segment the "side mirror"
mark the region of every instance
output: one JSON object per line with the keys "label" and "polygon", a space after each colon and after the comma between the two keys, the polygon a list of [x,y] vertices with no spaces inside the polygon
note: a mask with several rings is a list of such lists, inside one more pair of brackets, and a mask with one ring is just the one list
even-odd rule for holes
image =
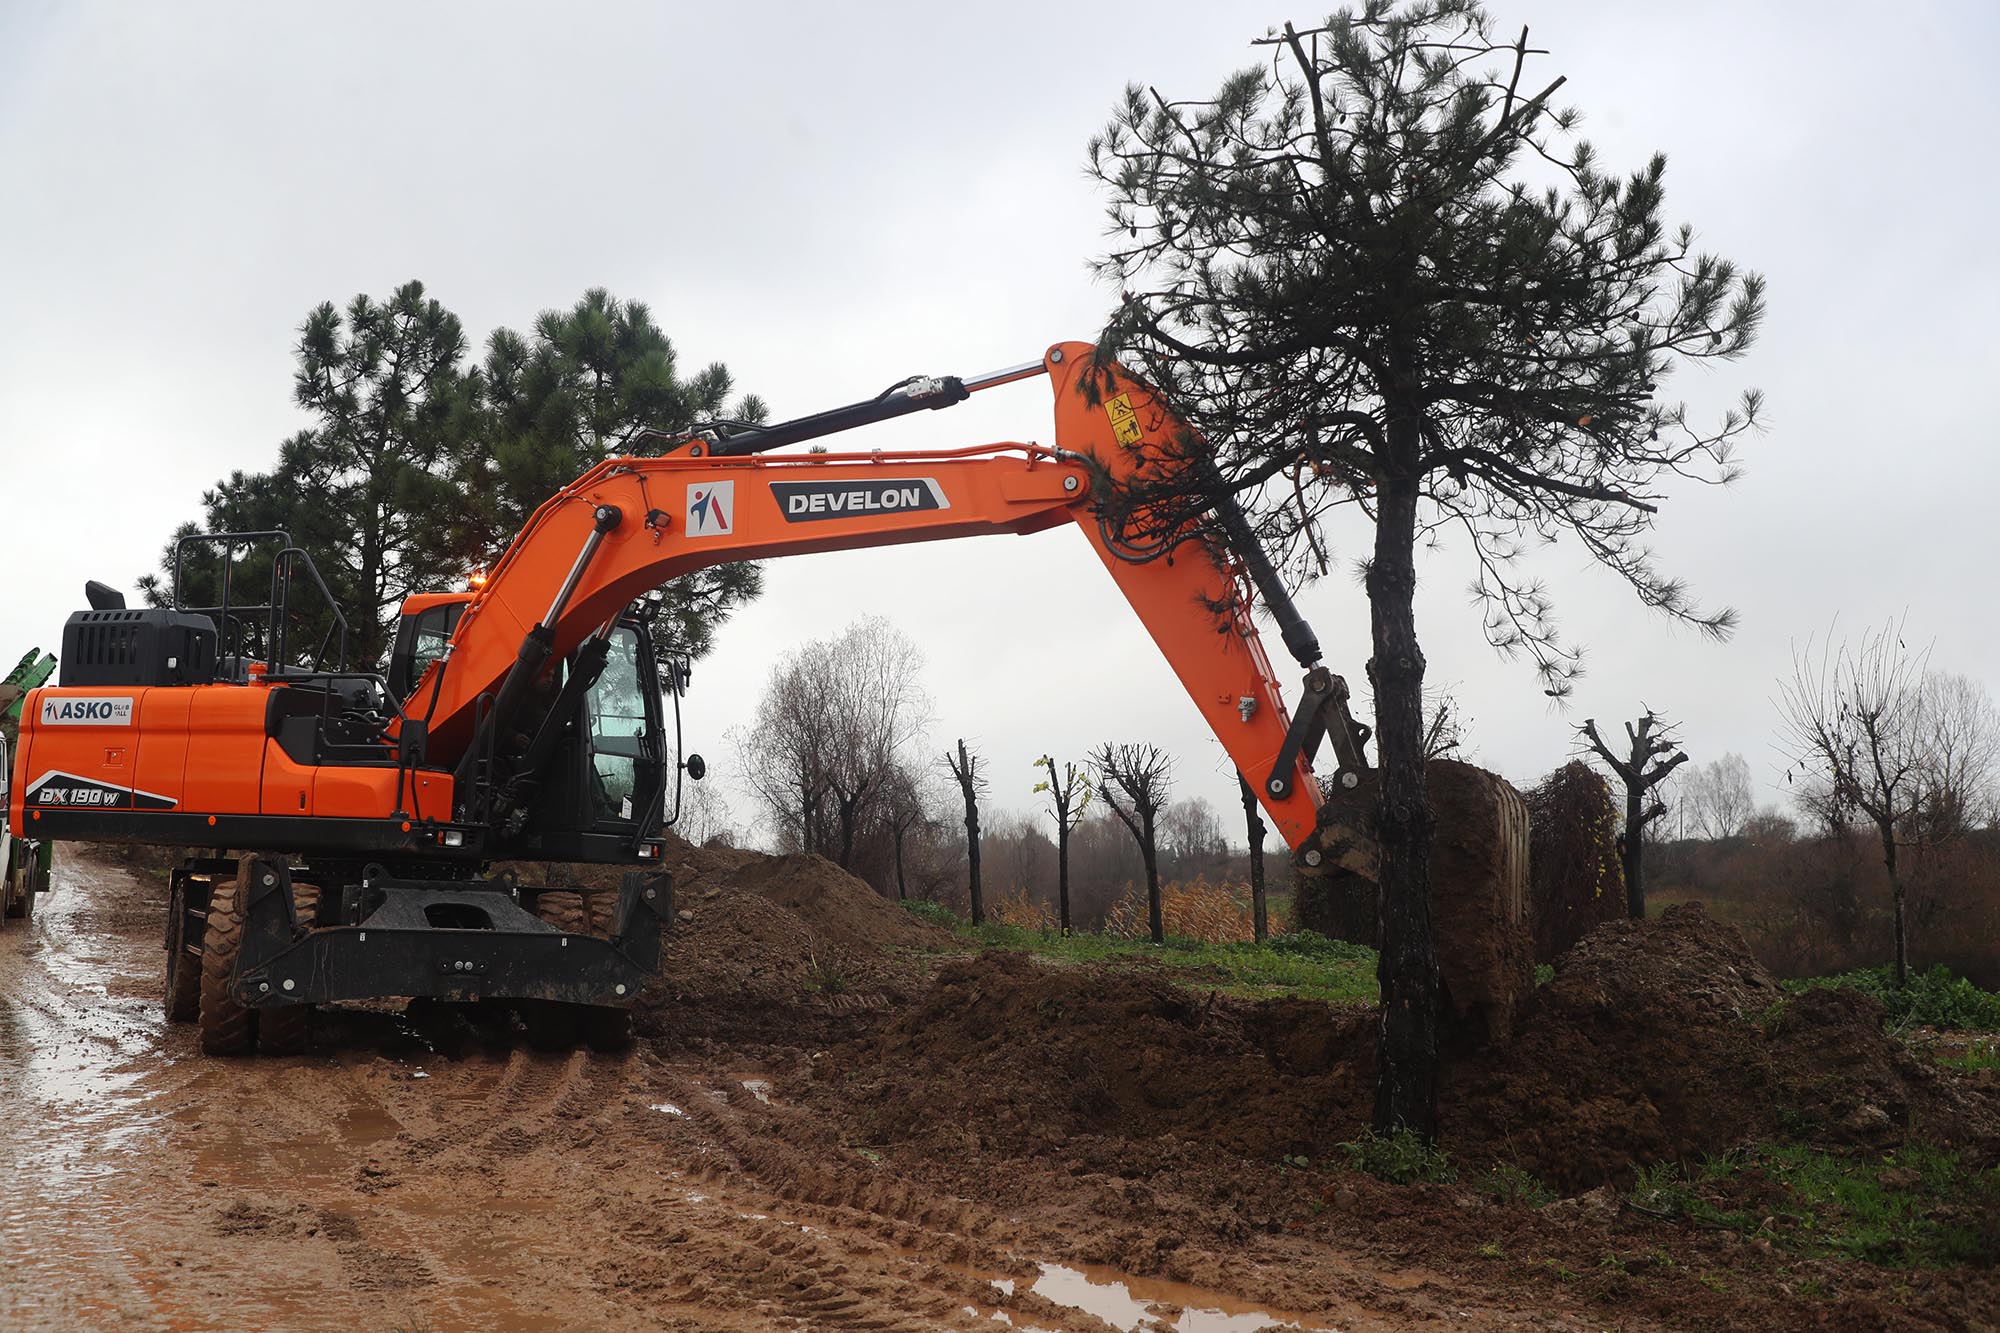
{"label": "side mirror", "polygon": [[699,754],[690,754],[683,762],[682,766],[692,780],[699,781],[704,778],[707,770],[705,762]]}

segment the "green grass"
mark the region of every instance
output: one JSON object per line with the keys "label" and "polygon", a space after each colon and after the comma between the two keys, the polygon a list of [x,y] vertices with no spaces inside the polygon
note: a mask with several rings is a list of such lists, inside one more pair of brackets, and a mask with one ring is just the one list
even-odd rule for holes
{"label": "green grass", "polygon": [[1962,1054],[1939,1056],[1937,1062],[1941,1065],[1969,1073],[1984,1069],[2000,1069],[2000,1039],[1990,1038],[1974,1038]]}
{"label": "green grass", "polygon": [[1338,1003],[1373,1003],[1378,995],[1375,978],[1376,956],[1373,950],[1304,931],[1272,936],[1266,943],[1207,944],[1172,937],[1163,945],[1090,934],[1059,935],[1017,927],[990,924],[957,927],[958,936],[979,946],[1022,950],[1061,964],[1123,963],[1143,960],[1165,970],[1170,979],[1195,988],[1254,998],[1294,996]]}
{"label": "green grass", "polygon": [[1501,1163],[1493,1166],[1477,1185],[1480,1190],[1500,1202],[1522,1202],[1533,1209],[1554,1201],[1557,1193],[1520,1166],[1510,1163]]}
{"label": "green grass", "polygon": [[1811,1257],[1852,1258],[1895,1267],[1993,1266],[2000,1244],[2000,1168],[1977,1168],[1958,1153],[1926,1145],[1910,1145],[1890,1155],[1845,1157],[1796,1145],[1771,1145],[1714,1159],[1690,1172],[1668,1163],[1642,1171],[1629,1198],[1642,1211],[1691,1221],[1700,1226],[1762,1236],[1788,1251]]}
{"label": "green grass", "polygon": [[1820,987],[1835,987],[1861,991],[1881,1001],[1889,1018],[1896,1023],[1920,1024],[1941,1028],[2000,1032],[2000,994],[1981,989],[1939,964],[1926,971],[1912,974],[1905,989],[1894,986],[1892,969],[1886,967],[1860,970],[1837,975],[1782,983],[1794,993]]}
{"label": "green grass", "polygon": [[1380,1136],[1372,1131],[1358,1140],[1339,1144],[1352,1168],[1393,1184],[1431,1183],[1442,1184],[1455,1182],[1459,1177],[1447,1153],[1428,1144],[1407,1129],[1400,1129],[1392,1136]]}

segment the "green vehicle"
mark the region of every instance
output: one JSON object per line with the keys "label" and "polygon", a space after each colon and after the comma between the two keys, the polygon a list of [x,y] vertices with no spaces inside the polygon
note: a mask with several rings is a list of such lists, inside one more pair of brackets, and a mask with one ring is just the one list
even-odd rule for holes
{"label": "green vehicle", "polygon": [[34,647],[0,683],[0,920],[30,918],[36,897],[49,890],[53,842],[15,837],[4,824],[11,781],[11,747],[17,738],[21,706],[27,693],[47,680],[56,667],[56,658]]}

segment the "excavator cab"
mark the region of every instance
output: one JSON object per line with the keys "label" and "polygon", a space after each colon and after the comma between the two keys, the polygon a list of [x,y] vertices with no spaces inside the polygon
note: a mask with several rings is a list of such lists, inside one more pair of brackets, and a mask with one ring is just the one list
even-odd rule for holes
{"label": "excavator cab", "polygon": [[[621,617],[604,637],[603,662],[581,693],[570,717],[550,720],[567,731],[542,769],[541,794],[521,835],[535,840],[534,855],[557,859],[609,859],[589,855],[590,850],[630,849],[638,838],[659,828],[666,756],[657,673],[649,629],[637,616]],[[578,668],[582,650],[553,670],[547,687],[557,691]]]}

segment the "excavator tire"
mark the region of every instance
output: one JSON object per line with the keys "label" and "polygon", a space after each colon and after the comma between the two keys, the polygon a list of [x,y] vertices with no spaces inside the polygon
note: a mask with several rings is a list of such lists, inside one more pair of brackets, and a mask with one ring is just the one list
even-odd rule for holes
{"label": "excavator tire", "polygon": [[535,900],[535,914],[541,920],[559,930],[572,933],[588,933],[589,915],[583,895],[576,891],[543,891]]}
{"label": "excavator tire", "polygon": [[[6,895],[5,918],[27,921],[32,919],[35,901],[38,893],[47,887],[42,880],[38,863],[39,855],[29,855],[18,842],[15,849],[21,863],[10,868],[9,873],[11,894]],[[0,837],[8,836],[4,829],[0,827]]]}
{"label": "excavator tire", "polygon": [[192,953],[188,947],[187,934],[189,877],[177,875],[170,903],[167,927],[164,1005],[166,1020],[171,1023],[194,1022],[200,1012],[201,972],[200,955]]}
{"label": "excavator tire", "polygon": [[[258,1050],[268,1055],[295,1055],[304,1053],[310,1046],[314,1007],[308,1004],[267,1008],[259,1012],[258,1021]],[[296,882],[291,886],[295,916],[306,931],[315,928],[321,893],[320,885]]]}
{"label": "excavator tire", "polygon": [[248,856],[240,861],[235,879],[220,880],[213,886],[203,940],[198,1021],[202,1051],[212,1055],[247,1055],[254,1049],[258,1014],[229,996],[229,986],[241,944],[244,903],[253,869],[262,863]]}
{"label": "excavator tire", "polygon": [[587,891],[581,895],[585,914],[588,933],[607,940],[611,937],[620,895],[617,889]]}

